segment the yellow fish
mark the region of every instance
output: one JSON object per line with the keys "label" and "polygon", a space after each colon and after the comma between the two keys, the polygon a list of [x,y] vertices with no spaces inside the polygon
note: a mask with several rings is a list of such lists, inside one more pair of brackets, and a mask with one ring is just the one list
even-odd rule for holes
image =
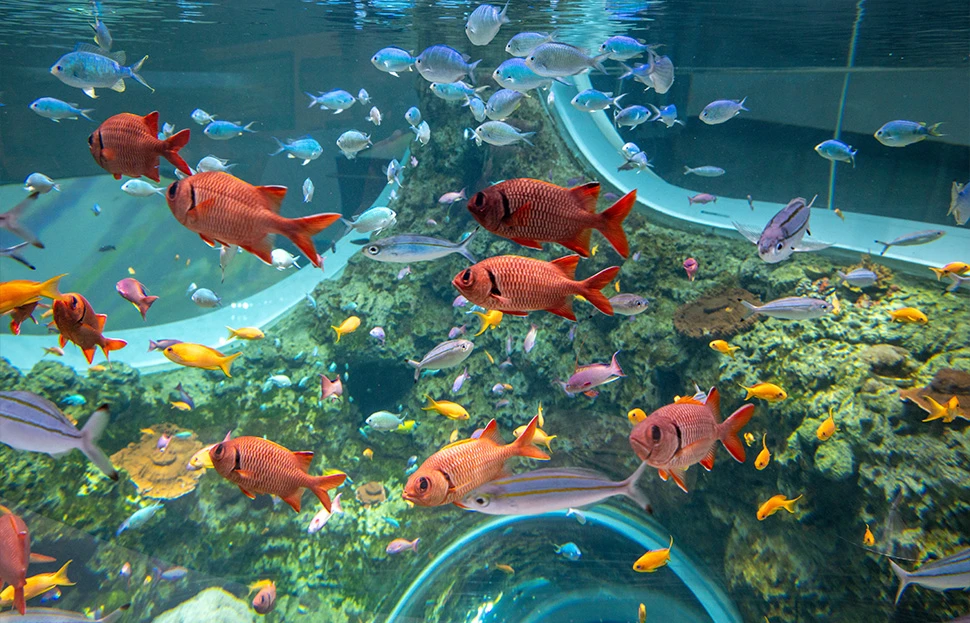
{"label": "yellow fish", "polygon": [[643,410],[638,408],[634,408],[628,412],[628,418],[631,424],[635,425],[647,418],[647,414]]}
{"label": "yellow fish", "polygon": [[923,420],[924,423],[938,419],[942,419],[944,423],[952,422],[957,416],[959,412],[959,399],[955,396],[951,397],[949,401],[944,405],[939,404],[930,396],[925,397],[929,403],[931,409],[929,417]]}
{"label": "yellow fish", "polygon": [[638,623],[646,623],[646,608],[644,603],[640,603],[638,609]]}
{"label": "yellow fish", "polygon": [[268,579],[264,579],[251,584],[248,587],[250,595],[251,593],[273,585],[274,583],[273,581]]}
{"label": "yellow fish", "polygon": [[214,468],[209,451],[215,444],[212,444],[201,449],[194,454],[189,460],[188,465],[192,470]]}
{"label": "yellow fish", "polygon": [[670,552],[673,542],[673,537],[671,536],[668,548],[646,551],[633,565],[633,570],[642,573],[652,573],[669,562],[670,556]]}
{"label": "yellow fish", "polygon": [[185,264],[186,267],[189,267],[191,263],[191,258],[187,258]]}
{"label": "yellow fish", "polygon": [[[25,599],[29,600],[44,593],[55,586],[71,586],[75,584],[67,577],[67,571],[68,565],[73,561],[69,560],[56,572],[52,573],[43,573],[27,578],[24,588]],[[0,607],[7,607],[13,605],[14,595],[14,587],[8,585],[0,594]]]}
{"label": "yellow fish", "polygon": [[15,308],[39,301],[41,297],[52,299],[60,299],[61,295],[58,289],[58,281],[67,274],[61,274],[43,282],[24,280],[19,280],[0,282],[0,316],[10,312]]}
{"label": "yellow fish", "polygon": [[758,383],[750,387],[739,384],[739,386],[746,390],[747,394],[745,400],[755,397],[770,402],[778,402],[786,399],[788,396],[784,390],[778,386],[770,383]]}
{"label": "yellow fish", "polygon": [[44,347],[43,350],[46,354],[50,354],[56,356],[64,356],[64,351],[60,347],[54,346],[56,347]]}
{"label": "yellow fish", "polygon": [[151,428],[144,428],[139,430],[142,434],[151,435],[155,435],[155,431]]}
{"label": "yellow fish", "polygon": [[538,421],[538,427],[540,428],[544,427],[544,422],[543,411],[541,402],[539,402],[538,407],[537,413]]}
{"label": "yellow fish", "polygon": [[486,350],[487,351],[484,351],[485,354],[490,363],[490,364],[494,364],[494,359],[492,355]]}
{"label": "yellow fish", "polygon": [[369,460],[373,460],[374,453],[372,449],[370,448],[366,448],[362,453],[363,456]]}
{"label": "yellow fish", "polygon": [[458,429],[453,430],[453,431],[449,437],[449,443],[453,443],[458,439],[459,433]]}
{"label": "yellow fish", "polygon": [[425,411],[435,411],[448,418],[454,420],[469,420],[469,415],[463,406],[453,402],[444,400],[440,401],[436,401],[427,394],[424,396],[429,402],[429,406],[421,408]]}
{"label": "yellow fish", "polygon": [[617,293],[620,293],[620,282],[618,279],[615,283],[614,281],[614,288]]}
{"label": "yellow fish", "polygon": [[210,370],[222,370],[226,377],[231,377],[230,369],[233,361],[243,353],[239,352],[226,356],[217,350],[200,344],[181,342],[167,347],[162,351],[165,357],[177,364],[189,367],[195,367]]}
{"label": "yellow fish", "polygon": [[928,317],[918,309],[910,307],[906,307],[895,310],[892,310],[888,312],[893,322],[913,323],[924,324],[928,323]]}
{"label": "yellow fish", "polygon": [[970,264],[959,262],[951,262],[941,268],[929,267],[931,271],[932,271],[936,274],[938,281],[943,277],[951,274],[960,275],[964,275],[970,271]]}
{"label": "yellow fish", "polygon": [[173,401],[169,404],[174,408],[181,411],[190,411],[192,410],[191,406],[183,401]]}
{"label": "yellow fish", "polygon": [[476,337],[482,334],[487,330],[497,328],[500,324],[504,316],[503,312],[496,310],[490,310],[484,313],[475,311],[473,313],[481,318],[482,322],[480,330],[475,335]]}
{"label": "yellow fish", "polygon": [[710,348],[716,351],[729,356],[733,359],[734,357],[734,352],[740,349],[741,347],[729,345],[725,340],[714,340],[709,343]]}
{"label": "yellow fish", "polygon": [[743,438],[747,446],[749,447],[753,444],[755,440],[755,436],[751,433],[748,432],[744,433]]}
{"label": "yellow fish", "polygon": [[829,411],[829,417],[820,424],[817,429],[816,434],[819,440],[825,441],[832,437],[837,429],[834,420],[834,415],[831,409]]}
{"label": "yellow fish", "polygon": [[866,524],[866,528],[863,539],[863,544],[870,547],[875,545],[875,541],[873,533],[872,533],[868,524]]}
{"label": "yellow fish", "polygon": [[397,426],[394,432],[405,434],[412,432],[417,425],[417,422],[414,420],[407,420]]}
{"label": "yellow fish", "polygon": [[[539,428],[536,428],[534,437],[533,438],[533,443],[537,445],[545,445],[551,454],[550,442],[558,436],[556,435],[550,436]],[[517,428],[513,431],[513,435],[516,439],[524,432],[527,427],[528,426],[524,425]]]}
{"label": "yellow fish", "polygon": [[834,210],[835,213],[843,222],[845,219],[844,215],[840,209],[836,208]]}
{"label": "yellow fish", "polygon": [[766,432],[763,436],[763,450],[758,455],[754,463],[756,470],[760,471],[766,468],[770,461],[771,455],[766,446]]}
{"label": "yellow fish", "polygon": [[338,326],[330,326],[337,333],[337,341],[338,344],[342,335],[353,333],[360,326],[361,322],[360,318],[356,316],[351,316],[345,320]]}
{"label": "yellow fish", "polygon": [[595,246],[594,244],[590,250],[590,255],[591,257],[595,257],[595,256],[598,251],[599,246],[597,243]]}
{"label": "yellow fish", "polygon": [[264,338],[265,334],[260,329],[253,327],[245,327],[238,329],[234,329],[226,325],[226,329],[229,331],[229,335],[227,339],[231,339],[235,338],[247,340],[259,340]]}
{"label": "yellow fish", "polygon": [[135,275],[136,273],[135,269],[134,268],[129,266],[127,270],[130,275]]}
{"label": "yellow fish", "polygon": [[515,573],[514,568],[507,564],[497,564],[496,567],[498,569],[509,575],[514,575]]}
{"label": "yellow fish", "polygon": [[760,522],[783,508],[790,513],[794,514],[794,504],[804,496],[800,495],[796,498],[787,501],[784,495],[779,494],[772,497],[761,505],[757,512],[757,518]]}
{"label": "yellow fish", "polygon": [[832,306],[834,315],[840,315],[842,310],[840,301],[837,294],[833,293],[832,300]]}
{"label": "yellow fish", "polygon": [[90,366],[88,369],[89,372],[102,372],[108,369],[105,365],[97,364],[99,365]]}

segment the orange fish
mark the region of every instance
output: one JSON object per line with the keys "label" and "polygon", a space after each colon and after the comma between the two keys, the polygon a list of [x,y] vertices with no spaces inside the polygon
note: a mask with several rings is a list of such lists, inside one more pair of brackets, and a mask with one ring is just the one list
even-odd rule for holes
{"label": "orange fish", "polygon": [[309,451],[293,452],[284,447],[260,437],[245,436],[230,440],[228,435],[224,441],[211,447],[209,453],[214,469],[225,478],[238,486],[244,495],[253,499],[257,493],[275,495],[287,503],[296,511],[300,512],[303,489],[309,489],[316,495],[328,512],[331,510],[331,501],[327,491],[341,485],[347,477],[342,473],[312,477],[308,472],[314,453]]}
{"label": "orange fish", "polygon": [[607,268],[582,281],[575,280],[575,272],[579,259],[577,255],[568,256],[549,262],[520,256],[506,255],[485,259],[455,275],[452,283],[469,301],[490,310],[498,310],[511,315],[525,316],[528,311],[545,310],[573,321],[577,320],[572,309],[571,298],[579,294],[606,315],[613,315],[613,310],[609,300],[599,291],[614,279],[620,268],[616,266]]}
{"label": "orange fish", "polygon": [[682,477],[688,467],[698,462],[709,472],[713,467],[717,440],[721,442],[736,461],[744,463],[745,457],[744,447],[737,435],[750,420],[754,411],[754,404],[745,404],[738,409],[726,420],[721,422],[719,392],[712,387],[704,403],[688,398],[656,410],[634,427],[630,434],[630,444],[638,457],[652,467],[657,468],[661,477],[665,482],[670,476],[684,492],[688,491]]}
{"label": "orange fish", "polygon": [[549,456],[532,444],[539,417],[535,415],[522,434],[510,444],[506,444],[499,433],[494,419],[489,422],[479,437],[457,441],[446,446],[429,457],[408,479],[402,496],[405,500],[420,506],[437,506],[460,501],[464,495],[490,481],[503,475],[506,461],[517,456],[549,461]]}
{"label": "orange fish", "polygon": [[126,300],[132,303],[142,316],[143,320],[147,320],[146,314],[151,306],[159,297],[155,296],[149,296],[144,285],[134,278],[126,278],[119,281],[116,285],[116,291]]}
{"label": "orange fish", "polygon": [[89,137],[88,141],[90,150],[96,162],[118,180],[124,175],[137,178],[143,176],[159,183],[159,157],[163,156],[180,171],[188,175],[192,174],[191,169],[177,152],[189,142],[190,130],[185,129],[164,140],[158,140],[158,123],[159,113],[155,111],[143,117],[130,113],[120,113],[105,120]]}
{"label": "orange fish", "polygon": [[97,314],[86,299],[78,293],[68,293],[53,301],[53,312],[54,322],[60,334],[59,344],[62,349],[69,340],[80,347],[88,363],[92,363],[96,346],[100,346],[107,360],[109,351],[118,350],[127,346],[127,341],[107,338],[102,334],[107,316],[103,314]]}
{"label": "orange fish", "polygon": [[620,255],[625,258],[629,255],[629,245],[621,224],[636,203],[636,189],[630,192],[605,211],[597,215],[596,206],[601,184],[592,182],[571,189],[534,179],[520,178],[505,181],[489,187],[473,196],[467,204],[468,210],[481,225],[491,232],[530,248],[542,249],[542,242],[555,242],[585,257],[591,256],[590,243],[591,231],[595,229],[601,232]]}
{"label": "orange fish", "polygon": [[28,318],[37,324],[37,322],[32,315],[35,309],[38,305],[40,301],[35,301],[13,309],[10,313],[11,318],[10,327],[11,333],[19,336],[21,324]]}
{"label": "orange fish", "polygon": [[236,245],[257,256],[266,264],[272,264],[272,234],[280,234],[291,240],[316,267],[322,264],[311,238],[341,218],[341,214],[325,213],[294,219],[284,218],[278,214],[287,189],[282,186],[254,186],[227,173],[215,171],[199,173],[171,184],[167,191],[168,204],[175,218],[188,229],[196,233],[211,247],[217,243],[227,246]]}
{"label": "orange fish", "polygon": [[51,562],[52,558],[35,554],[31,554],[29,530],[24,521],[4,506],[0,506],[0,589],[4,583],[14,586],[14,605],[21,615],[25,614],[26,604],[24,589],[26,582],[27,568],[30,562]]}

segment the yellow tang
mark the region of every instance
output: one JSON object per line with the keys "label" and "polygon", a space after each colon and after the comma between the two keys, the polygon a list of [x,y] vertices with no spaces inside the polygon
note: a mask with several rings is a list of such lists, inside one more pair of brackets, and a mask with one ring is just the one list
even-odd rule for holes
{"label": "yellow tang", "polygon": [[394,432],[405,434],[412,432],[418,424],[415,420],[407,420],[398,425]]}
{"label": "yellow tang", "polygon": [[425,411],[435,411],[448,418],[454,420],[468,420],[470,416],[465,408],[459,404],[449,401],[436,401],[427,394],[424,396],[429,402],[429,406],[421,408]]}
{"label": "yellow tang", "polygon": [[825,441],[832,437],[837,429],[834,420],[834,415],[831,409],[829,411],[829,417],[822,422],[817,429],[816,434],[819,440]]}
{"label": "yellow tang", "polygon": [[40,282],[25,280],[19,280],[0,282],[0,315],[5,314],[18,307],[39,301],[41,297],[52,299],[60,299],[61,295],[58,289],[58,281],[67,274],[61,274],[46,281]]}
{"label": "yellow tang", "polygon": [[633,565],[633,570],[642,573],[652,573],[669,562],[670,556],[670,552],[673,542],[673,538],[671,535],[670,542],[667,548],[648,551],[639,558]]}
{"label": "yellow tang", "polygon": [[739,386],[746,390],[747,394],[745,400],[755,397],[770,402],[776,402],[784,400],[788,397],[787,393],[777,385],[769,383],[758,383],[750,387],[739,384]]}
{"label": "yellow tang", "polygon": [[479,316],[482,321],[481,328],[474,336],[479,336],[489,329],[494,329],[499,326],[504,316],[503,312],[496,310],[490,310],[485,313],[474,311],[473,313]]}
{"label": "yellow tang", "polygon": [[716,351],[729,356],[733,359],[734,357],[734,352],[740,349],[741,347],[729,345],[725,340],[714,340],[709,343],[710,348]]}
{"label": "yellow tang", "polygon": [[165,357],[177,364],[189,367],[195,367],[210,370],[221,369],[226,377],[231,377],[230,370],[232,362],[243,353],[239,352],[226,356],[217,350],[200,344],[182,342],[166,347],[163,351]]}
{"label": "yellow tang", "polygon": [[757,519],[761,521],[777,512],[779,510],[783,508],[790,513],[794,514],[794,504],[804,496],[800,495],[796,498],[787,501],[784,495],[779,494],[772,497],[761,505],[757,512]]}
{"label": "yellow tang", "polygon": [[234,329],[226,325],[226,329],[229,331],[229,335],[227,339],[237,338],[247,340],[259,340],[264,338],[265,334],[260,329],[253,327],[245,327],[238,329]]}
{"label": "yellow tang", "polygon": [[[56,572],[52,573],[43,573],[27,578],[24,588],[25,599],[29,600],[46,592],[50,589],[56,586],[71,586],[75,584],[67,577],[67,571],[68,565],[73,561],[69,560]],[[0,607],[5,607],[13,605],[14,595],[14,587],[8,585],[0,594]]]}
{"label": "yellow tang", "polygon": [[345,320],[338,326],[330,326],[336,332],[337,336],[336,342],[339,343],[341,336],[352,333],[360,326],[361,322],[360,318],[356,316],[351,316]]}
{"label": "yellow tang", "polygon": [[766,432],[763,436],[763,450],[758,455],[754,463],[756,470],[760,471],[766,468],[770,461],[771,455],[766,446]]}

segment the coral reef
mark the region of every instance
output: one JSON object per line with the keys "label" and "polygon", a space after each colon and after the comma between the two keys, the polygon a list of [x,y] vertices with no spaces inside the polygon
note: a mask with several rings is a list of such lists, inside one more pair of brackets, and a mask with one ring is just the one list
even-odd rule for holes
{"label": "coral reef", "polygon": [[219,588],[209,588],[200,592],[195,596],[172,609],[164,612],[154,619],[152,623],[196,623],[202,621],[209,623],[253,623],[256,619],[256,615],[250,604]]}
{"label": "coral reef", "polygon": [[742,300],[758,305],[762,304],[755,295],[741,288],[727,288],[729,289],[707,293],[694,301],[685,304],[676,310],[673,321],[677,332],[690,338],[721,339],[730,337],[750,327],[758,320],[757,316],[745,315],[746,309],[741,303]]}
{"label": "coral reef", "polygon": [[923,387],[912,389],[902,390],[899,394],[901,400],[910,401],[926,412],[932,412],[927,398],[931,398],[939,404],[944,405],[948,403],[952,397],[957,397],[957,410],[961,418],[970,419],[970,373],[950,368],[944,368],[937,371],[930,383]]}
{"label": "coral reef", "polygon": [[[176,436],[184,430],[173,424],[155,425],[150,431],[143,433],[140,441],[131,443],[126,447],[111,456],[112,463],[118,468],[125,471],[142,496],[153,499],[162,500],[174,499],[193,492],[203,471],[186,471],[186,465],[191,457],[203,447],[192,431],[183,431],[191,434],[187,437]],[[163,450],[159,449],[159,439],[164,435],[169,437],[168,444]]]}

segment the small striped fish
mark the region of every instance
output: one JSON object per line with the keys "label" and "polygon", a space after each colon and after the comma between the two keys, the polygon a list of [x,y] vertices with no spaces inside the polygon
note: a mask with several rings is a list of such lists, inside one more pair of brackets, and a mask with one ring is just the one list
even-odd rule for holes
{"label": "small striped fish", "polygon": [[466,495],[458,505],[469,510],[492,515],[532,515],[594,504],[613,496],[623,495],[631,499],[638,507],[645,509],[649,507],[649,500],[636,486],[648,464],[644,461],[631,476],[617,483],[597,471],[577,468],[556,468],[540,469],[494,480]]}
{"label": "small striped fish", "polygon": [[894,562],[890,561],[891,568],[900,581],[895,600],[898,603],[905,589],[911,584],[916,584],[932,590],[943,591],[954,589],[970,589],[970,547],[950,556],[923,565],[916,571],[908,572]]}
{"label": "small striped fish", "polygon": [[118,475],[107,455],[95,444],[109,421],[109,408],[104,404],[92,414],[81,431],[51,402],[39,395],[24,391],[0,392],[0,442],[18,450],[44,453],[57,457],[75,449],[79,450],[106,475],[114,480],[118,480]]}

